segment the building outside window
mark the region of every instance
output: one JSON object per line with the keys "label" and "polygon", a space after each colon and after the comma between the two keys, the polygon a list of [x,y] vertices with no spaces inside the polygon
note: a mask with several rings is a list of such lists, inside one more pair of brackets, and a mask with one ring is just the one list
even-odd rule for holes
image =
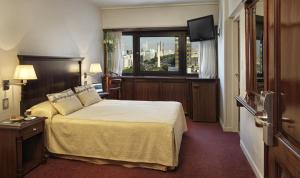
{"label": "building outside window", "polygon": [[129,35],[123,35],[122,38],[122,47],[123,65],[123,73],[133,73],[133,36]]}
{"label": "building outside window", "polygon": [[140,71],[146,72],[150,71],[155,72],[155,71],[166,72],[178,72],[179,70],[179,41],[178,43],[179,38],[177,37],[141,37],[140,40]]}
{"label": "building outside window", "polygon": [[190,38],[188,36],[186,39],[186,52],[187,70],[187,74],[197,74],[199,71],[199,65],[198,61],[200,53],[199,48],[199,42],[190,42]]}

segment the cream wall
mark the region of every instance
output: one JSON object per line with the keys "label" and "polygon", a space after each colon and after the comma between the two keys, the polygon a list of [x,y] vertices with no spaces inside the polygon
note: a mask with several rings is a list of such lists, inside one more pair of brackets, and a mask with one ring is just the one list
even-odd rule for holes
{"label": "cream wall", "polygon": [[218,72],[220,80],[220,89],[219,93],[220,101],[220,123],[224,131],[238,132],[238,110],[235,106],[234,96],[238,95],[238,80],[235,75],[237,73],[238,57],[236,53],[237,51],[237,44],[232,42],[237,39],[234,34],[237,34],[237,29],[233,27],[236,25],[233,21],[233,19],[229,18],[229,0],[220,0],[220,9],[219,7],[220,13],[219,22],[220,34],[218,40]]}
{"label": "cream wall", "polygon": [[242,0],[230,0],[228,5],[229,7],[229,14],[233,14],[242,3],[241,4]]}
{"label": "cream wall", "polygon": [[219,120],[224,130],[224,126],[223,126],[226,119],[224,118],[226,114],[225,103],[225,37],[226,39],[225,31],[226,33],[225,28],[226,24],[225,24],[226,8],[226,3],[222,0],[220,0],[219,7],[219,22],[218,26],[219,30],[218,43],[218,74],[220,81],[219,95],[220,107],[219,116]]}
{"label": "cream wall", "polygon": [[[85,57],[83,64],[83,71],[87,70],[90,63],[102,61],[101,42],[102,35],[101,28],[101,13],[97,6],[87,1],[75,0],[28,0],[24,1],[16,0],[0,0],[0,79],[11,79],[16,65],[18,64],[17,54],[43,55],[60,56],[80,56]],[[4,93],[0,87],[0,119],[8,116],[9,111],[2,111],[2,98],[4,95],[11,96],[11,90]],[[19,112],[20,87],[15,87],[15,111]]]}
{"label": "cream wall", "polygon": [[[261,178],[264,177],[264,151],[263,134],[263,130],[255,126],[254,116],[249,113],[245,108],[240,108],[240,145],[252,168],[257,177]],[[239,4],[229,4],[232,9],[230,16],[232,18],[239,19],[240,25],[239,23],[240,33],[240,94],[244,97],[246,90],[246,65],[245,38],[246,40],[245,33],[245,12],[244,7]]]}
{"label": "cream wall", "polygon": [[218,22],[218,3],[206,3],[204,4],[198,4],[176,5],[169,5],[145,7],[120,8],[108,9],[102,9],[102,20],[104,29],[117,28],[125,28],[162,27],[187,26],[187,20],[203,16],[210,15],[214,15],[215,24],[219,23]]}

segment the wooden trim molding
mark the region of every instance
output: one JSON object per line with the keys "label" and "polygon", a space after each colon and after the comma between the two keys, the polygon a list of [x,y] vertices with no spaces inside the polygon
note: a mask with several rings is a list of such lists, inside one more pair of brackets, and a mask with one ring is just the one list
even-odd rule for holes
{"label": "wooden trim molding", "polygon": [[103,29],[103,32],[117,31],[126,32],[146,32],[151,31],[149,32],[158,31],[186,31],[188,30],[186,26],[182,26],[178,27],[157,27],[141,28],[117,28],[107,29]]}
{"label": "wooden trim molding", "polygon": [[[243,98],[239,96],[235,97],[238,107],[245,107],[251,114],[255,116],[261,114],[260,109],[263,107],[258,104],[260,94],[257,86],[256,62],[256,32],[256,5],[259,0],[243,0],[245,7],[245,32],[246,38],[245,43],[246,49],[245,54],[246,52],[246,70],[245,68],[246,74],[246,96],[247,97]],[[266,45],[267,35],[264,35],[263,49],[264,77],[263,75],[264,81],[264,90],[267,90],[267,86],[266,83],[268,78],[267,65],[268,65],[267,56],[268,52],[266,51],[267,47]],[[264,24],[268,23],[267,22],[266,17],[266,8],[264,8]],[[267,34],[267,30],[264,25],[264,34]]]}
{"label": "wooden trim molding", "polygon": [[84,60],[84,57],[68,57],[52,56],[44,56],[28,55],[24,55],[18,54],[20,55],[17,55],[19,60],[22,61],[47,61],[51,60],[56,61],[67,61],[65,60],[76,62],[80,62]]}

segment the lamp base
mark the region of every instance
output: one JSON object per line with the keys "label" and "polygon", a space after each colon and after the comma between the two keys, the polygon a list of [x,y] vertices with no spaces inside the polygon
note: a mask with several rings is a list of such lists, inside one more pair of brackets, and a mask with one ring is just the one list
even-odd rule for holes
{"label": "lamp base", "polygon": [[10,119],[10,121],[16,122],[21,121],[25,118],[22,116],[11,116]]}

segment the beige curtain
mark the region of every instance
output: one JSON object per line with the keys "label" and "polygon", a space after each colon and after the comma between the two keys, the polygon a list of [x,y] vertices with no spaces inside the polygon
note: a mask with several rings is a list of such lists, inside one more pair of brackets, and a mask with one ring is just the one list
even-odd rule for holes
{"label": "beige curtain", "polygon": [[199,73],[199,78],[215,78],[216,76],[216,47],[215,40],[209,40],[207,41],[201,41],[200,44],[199,49],[200,51],[198,61],[199,59],[199,64],[200,68]]}
{"label": "beige curtain", "polygon": [[123,67],[122,48],[122,32],[107,32],[106,35],[105,40],[107,52],[108,71],[108,72],[112,72],[117,74],[120,75],[122,74]]}

